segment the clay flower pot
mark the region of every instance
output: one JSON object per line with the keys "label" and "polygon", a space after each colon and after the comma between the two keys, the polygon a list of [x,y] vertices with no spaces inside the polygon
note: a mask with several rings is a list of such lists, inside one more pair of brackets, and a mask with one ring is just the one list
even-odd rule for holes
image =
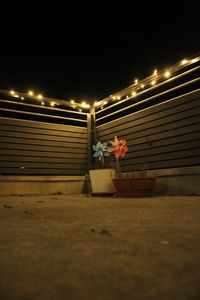
{"label": "clay flower pot", "polygon": [[113,181],[116,191],[116,197],[148,197],[153,195],[153,191],[156,181],[156,177],[135,177],[133,178],[119,178],[113,179]]}

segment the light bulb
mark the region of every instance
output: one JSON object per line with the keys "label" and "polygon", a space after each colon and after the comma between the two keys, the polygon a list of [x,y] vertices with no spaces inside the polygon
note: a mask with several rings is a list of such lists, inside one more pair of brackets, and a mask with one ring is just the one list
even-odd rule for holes
{"label": "light bulb", "polygon": [[181,62],[181,65],[183,65],[189,62],[188,61],[187,59],[183,59]]}
{"label": "light bulb", "polygon": [[168,78],[172,75],[171,74],[169,71],[166,71],[164,74],[165,77]]}
{"label": "light bulb", "polygon": [[154,76],[157,76],[157,69],[155,69],[153,73]]}
{"label": "light bulb", "polygon": [[33,91],[29,91],[28,94],[31,96],[33,96],[34,92],[33,94]]}

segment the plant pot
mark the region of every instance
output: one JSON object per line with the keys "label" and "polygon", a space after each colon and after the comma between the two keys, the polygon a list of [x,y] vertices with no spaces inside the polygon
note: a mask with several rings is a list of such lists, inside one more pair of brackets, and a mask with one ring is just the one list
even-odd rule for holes
{"label": "plant pot", "polygon": [[121,178],[113,179],[113,181],[116,191],[116,196],[119,197],[148,197],[153,195],[153,190],[155,185],[156,179],[156,177],[136,177],[134,178]]}
{"label": "plant pot", "polygon": [[90,179],[91,183],[92,192],[89,194],[96,196],[107,196],[112,195],[115,193],[115,189],[113,181],[116,175],[116,170],[114,169],[95,169],[93,170],[89,170]]}

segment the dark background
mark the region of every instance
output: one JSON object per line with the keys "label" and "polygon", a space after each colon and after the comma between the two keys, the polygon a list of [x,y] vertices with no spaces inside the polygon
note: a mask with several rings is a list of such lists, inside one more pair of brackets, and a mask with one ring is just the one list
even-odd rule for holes
{"label": "dark background", "polygon": [[73,2],[69,8],[68,3],[57,2],[45,3],[35,2],[25,2],[21,7],[19,3],[15,5],[11,3],[1,8],[0,82],[0,89],[14,89],[20,92],[25,92],[31,89],[49,97],[54,97],[67,100],[73,98],[79,101],[86,99],[90,102],[104,98],[133,83],[134,78],[141,79],[151,74],[155,68],[162,69],[180,60],[191,56],[199,52],[200,34],[198,10],[195,3],[189,2],[176,5],[172,2],[163,3],[140,4],[130,1],[114,1],[86,3]]}

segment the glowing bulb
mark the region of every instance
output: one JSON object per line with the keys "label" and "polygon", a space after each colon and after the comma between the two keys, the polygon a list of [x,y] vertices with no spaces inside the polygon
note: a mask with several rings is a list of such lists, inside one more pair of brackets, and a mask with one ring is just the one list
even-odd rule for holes
{"label": "glowing bulb", "polygon": [[168,78],[170,77],[171,73],[168,71],[167,70],[164,74],[165,77]]}
{"label": "glowing bulb", "polygon": [[73,99],[70,101],[72,105],[73,104],[75,103]]}
{"label": "glowing bulb", "polygon": [[43,97],[40,93],[38,96],[39,99],[42,99]]}
{"label": "glowing bulb", "polygon": [[33,96],[34,92],[33,94],[33,91],[29,91],[28,94],[31,96]]}
{"label": "glowing bulb", "polygon": [[156,68],[153,73],[154,76],[157,76],[158,73]]}
{"label": "glowing bulb", "polygon": [[19,95],[15,94],[14,96],[15,98],[19,98]]}
{"label": "glowing bulb", "polygon": [[50,104],[53,108],[55,106],[55,102],[50,102]]}
{"label": "glowing bulb", "polygon": [[104,104],[105,105],[109,102],[105,101]]}
{"label": "glowing bulb", "polygon": [[193,63],[199,62],[197,61],[200,59],[197,58],[195,58],[190,61]]}
{"label": "glowing bulb", "polygon": [[150,82],[152,83],[151,84],[152,86],[156,84],[156,81],[154,80]]}
{"label": "glowing bulb", "polygon": [[24,100],[24,97],[21,97],[21,100]]}
{"label": "glowing bulb", "polygon": [[44,105],[45,104],[42,100],[41,104]]}
{"label": "glowing bulb", "polygon": [[142,83],[141,88],[144,88],[146,86],[143,84]]}
{"label": "glowing bulb", "polygon": [[181,62],[181,65],[183,65],[189,62],[188,61],[187,59],[183,59]]}
{"label": "glowing bulb", "polygon": [[122,98],[119,96],[117,96],[117,100],[120,100]]}
{"label": "glowing bulb", "polygon": [[14,95],[15,93],[12,89],[10,92],[11,95]]}
{"label": "glowing bulb", "polygon": [[134,90],[132,93],[132,96],[136,97],[134,96],[136,96],[136,92]]}
{"label": "glowing bulb", "polygon": [[91,106],[88,104],[84,101],[83,100],[82,104],[81,104],[83,108],[89,108]]}
{"label": "glowing bulb", "polygon": [[112,99],[115,100],[116,98],[116,96],[112,96]]}
{"label": "glowing bulb", "polygon": [[79,109],[79,112],[82,112],[82,109]]}
{"label": "glowing bulb", "polygon": [[138,84],[138,79],[135,79],[134,83],[135,81],[135,84]]}

